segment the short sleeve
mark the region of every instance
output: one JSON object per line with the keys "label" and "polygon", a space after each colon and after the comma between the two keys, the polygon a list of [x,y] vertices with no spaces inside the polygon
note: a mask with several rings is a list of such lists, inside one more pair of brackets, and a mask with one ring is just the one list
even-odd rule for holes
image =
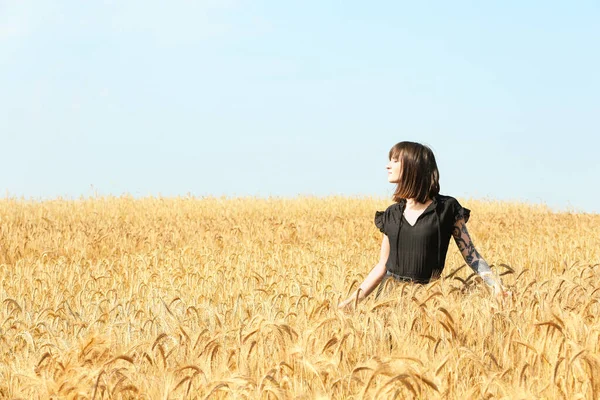
{"label": "short sleeve", "polygon": [[377,228],[383,233],[384,233],[384,212],[382,211],[376,211],[374,221]]}
{"label": "short sleeve", "polygon": [[463,207],[460,204],[456,199],[452,203],[451,207],[454,221],[455,222],[461,219],[464,219],[465,223],[469,221],[471,210]]}

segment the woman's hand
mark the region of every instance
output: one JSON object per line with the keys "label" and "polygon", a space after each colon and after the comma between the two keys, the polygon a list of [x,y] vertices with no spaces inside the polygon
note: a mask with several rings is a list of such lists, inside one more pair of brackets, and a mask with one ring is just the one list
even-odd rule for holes
{"label": "woman's hand", "polygon": [[338,306],[338,309],[345,311],[349,311],[351,310],[353,305],[355,306],[358,302],[364,299],[366,295],[365,294],[365,293],[360,286],[356,291],[345,300],[341,302]]}
{"label": "woman's hand", "polygon": [[506,289],[500,285],[496,285],[498,286],[494,286],[493,292],[495,297],[499,299],[503,299],[507,298],[512,297],[512,292]]}
{"label": "woman's hand", "polygon": [[352,305],[355,301],[356,300],[351,297],[339,303],[338,308],[339,310],[346,311],[350,311],[352,307]]}

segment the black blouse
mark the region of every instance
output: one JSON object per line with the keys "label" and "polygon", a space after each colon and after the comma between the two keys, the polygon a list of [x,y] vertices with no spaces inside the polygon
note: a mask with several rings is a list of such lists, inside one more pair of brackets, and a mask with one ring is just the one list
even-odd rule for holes
{"label": "black blouse", "polygon": [[466,223],[470,216],[470,210],[462,207],[456,199],[450,196],[436,195],[430,204],[418,218],[414,225],[410,224],[403,215],[406,204],[404,199],[388,207],[384,212],[378,210],[375,215],[375,224],[382,232],[388,236],[390,244],[390,252],[386,265],[387,271],[401,278],[421,283],[426,283],[440,276],[445,264],[445,260],[454,223],[463,217]]}

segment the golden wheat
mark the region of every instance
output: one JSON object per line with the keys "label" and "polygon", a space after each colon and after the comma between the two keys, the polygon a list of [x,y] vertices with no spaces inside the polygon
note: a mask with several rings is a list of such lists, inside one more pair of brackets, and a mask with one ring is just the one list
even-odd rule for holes
{"label": "golden wheat", "polygon": [[276,199],[162,198],[137,199],[124,197],[36,202],[10,199],[0,201],[0,398],[160,399],[251,398],[464,398],[600,398],[600,215],[550,212],[546,207],[503,202],[461,201],[474,212],[469,227],[479,250],[512,291],[514,297],[498,302],[464,264],[452,243],[442,280],[428,285],[390,284],[386,296],[362,302],[352,314],[337,311],[337,303],[359,284],[377,260],[380,234],[373,224],[373,212],[389,205],[385,199],[319,198]]}

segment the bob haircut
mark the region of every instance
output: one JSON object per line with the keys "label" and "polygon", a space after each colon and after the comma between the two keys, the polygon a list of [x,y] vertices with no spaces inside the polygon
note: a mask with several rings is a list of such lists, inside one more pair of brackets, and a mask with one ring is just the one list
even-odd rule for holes
{"label": "bob haircut", "polygon": [[401,168],[399,180],[396,190],[392,197],[396,203],[403,199],[413,198],[420,203],[425,203],[429,198],[434,199],[432,198],[440,193],[439,176],[439,172],[433,152],[429,147],[415,142],[404,141],[398,143],[391,148],[389,152],[389,160],[396,159],[401,163]]}

